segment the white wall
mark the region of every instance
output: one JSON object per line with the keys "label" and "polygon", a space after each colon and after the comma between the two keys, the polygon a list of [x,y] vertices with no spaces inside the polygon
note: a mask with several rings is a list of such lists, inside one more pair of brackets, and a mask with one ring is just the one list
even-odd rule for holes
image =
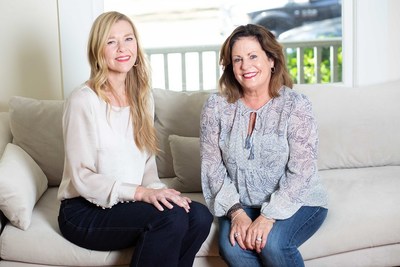
{"label": "white wall", "polygon": [[394,0],[355,0],[354,33],[354,85],[359,86],[400,79],[400,31],[397,26],[400,25],[400,17],[398,13],[400,9],[400,1]]}
{"label": "white wall", "polygon": [[[400,79],[400,32],[399,28],[400,22],[400,17],[399,13],[400,7],[400,1],[391,0],[388,4],[388,16],[386,22],[387,31],[386,40],[383,41],[384,46],[382,51],[380,51],[376,54],[384,54],[388,58],[390,63],[386,70],[387,75],[382,80],[395,80]],[[380,66],[375,67],[375,72],[380,72]],[[391,51],[388,53],[384,51]]]}
{"label": "white wall", "polygon": [[102,0],[58,0],[60,37],[62,66],[63,90],[64,98],[68,96],[73,89],[88,79],[90,74],[90,69],[87,56],[87,42],[91,26],[95,18],[104,11]]}
{"label": "white wall", "polygon": [[0,37],[1,41],[0,58],[0,110],[7,110],[8,100],[12,95],[16,95],[46,99],[62,99],[61,71],[58,28],[57,2],[53,0],[0,0]]}
{"label": "white wall", "polygon": [[86,44],[92,22],[103,10],[103,0],[0,0],[0,35],[1,40],[0,59],[0,111],[8,110],[8,101],[11,96],[16,95],[40,99],[63,99],[76,86],[88,79],[90,73],[86,53]]}

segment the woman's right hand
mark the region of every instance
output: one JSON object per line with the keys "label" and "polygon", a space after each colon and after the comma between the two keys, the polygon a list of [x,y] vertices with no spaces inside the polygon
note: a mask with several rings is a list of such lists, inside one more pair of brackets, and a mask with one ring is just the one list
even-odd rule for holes
{"label": "woman's right hand", "polygon": [[134,197],[135,201],[142,201],[148,203],[153,204],[158,210],[163,211],[164,209],[161,204],[170,209],[174,206],[170,203],[174,203],[179,206],[185,209],[186,212],[189,212],[190,208],[191,199],[185,196],[181,196],[180,192],[174,189],[163,188],[159,189],[155,189],[143,187],[144,186],[139,186],[136,190],[135,196]]}
{"label": "woman's right hand", "polygon": [[252,219],[248,216],[244,210],[241,209],[232,214],[231,227],[229,238],[232,245],[233,247],[237,241],[237,244],[244,250],[246,250],[245,239],[246,241],[247,230],[252,223]]}

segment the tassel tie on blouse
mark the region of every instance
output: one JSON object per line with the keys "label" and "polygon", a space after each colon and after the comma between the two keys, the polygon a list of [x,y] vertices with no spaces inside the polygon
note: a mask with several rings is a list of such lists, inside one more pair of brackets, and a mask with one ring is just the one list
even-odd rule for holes
{"label": "tassel tie on blouse", "polygon": [[251,134],[249,134],[246,136],[245,143],[245,149],[251,150],[250,151],[248,158],[249,160],[253,160],[254,158],[254,149],[253,138]]}
{"label": "tassel tie on blouse", "polygon": [[[253,160],[254,158],[254,151],[253,132],[256,127],[257,121],[256,122],[257,116],[257,112],[251,111],[250,114],[249,124],[248,131],[245,141],[245,149],[249,150],[249,153],[248,160]],[[245,115],[246,111],[243,115]]]}

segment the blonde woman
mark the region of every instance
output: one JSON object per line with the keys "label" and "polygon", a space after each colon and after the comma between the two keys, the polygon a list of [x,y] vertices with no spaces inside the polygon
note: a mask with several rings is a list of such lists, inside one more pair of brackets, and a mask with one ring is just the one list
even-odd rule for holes
{"label": "blonde woman", "polygon": [[134,25],[128,17],[117,12],[108,12],[101,15],[95,20],[90,33],[88,45],[88,55],[91,68],[90,79],[72,92],[66,102],[63,118],[63,126],[65,153],[65,163],[63,177],[58,194],[61,203],[59,215],[59,227],[64,237],[73,243],[82,247],[95,250],[116,250],[135,246],[130,266],[192,266],[196,254],[208,235],[212,220],[212,216],[206,207],[183,196],[176,190],[167,188],[158,177],[155,159],[157,148],[155,130],[153,126],[153,106],[146,60],[138,40],[138,35]]}

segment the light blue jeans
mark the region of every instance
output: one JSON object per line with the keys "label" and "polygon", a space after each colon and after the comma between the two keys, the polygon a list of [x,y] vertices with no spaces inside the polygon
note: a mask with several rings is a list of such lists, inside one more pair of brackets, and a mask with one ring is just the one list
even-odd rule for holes
{"label": "light blue jeans", "polygon": [[[237,244],[233,247],[229,240],[231,220],[225,216],[219,218],[219,248],[221,256],[230,267],[255,267],[259,266],[278,267],[289,267],[304,266],[304,262],[298,248],[302,244],[308,239],[317,231],[324,221],[327,215],[328,210],[321,207],[312,207],[304,206],[297,211],[292,217],[284,220],[277,220],[267,238],[267,243],[261,253],[257,253],[256,251],[244,250]],[[260,214],[260,208],[245,208],[245,213],[254,221]]]}

